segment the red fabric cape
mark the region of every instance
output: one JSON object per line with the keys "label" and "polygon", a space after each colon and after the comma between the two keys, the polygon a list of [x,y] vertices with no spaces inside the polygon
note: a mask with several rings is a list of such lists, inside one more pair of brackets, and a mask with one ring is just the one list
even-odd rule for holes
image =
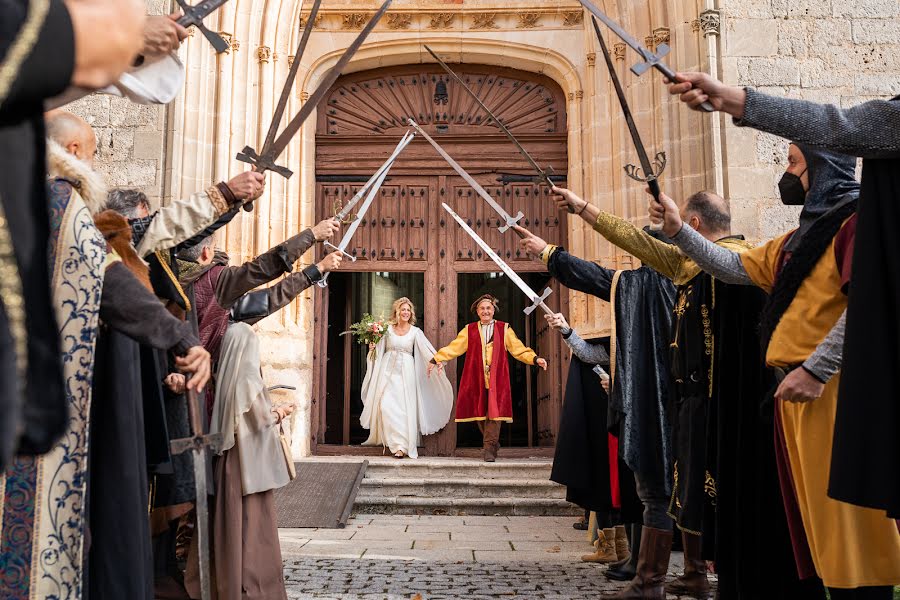
{"label": "red fabric cape", "polygon": [[497,420],[512,421],[512,407],[508,357],[505,345],[505,332],[507,324],[500,321],[495,321],[493,340],[493,353],[490,368],[490,389],[485,389],[484,381],[482,348],[478,322],[468,324],[468,337],[469,343],[459,388],[456,413],[456,422],[487,420]]}

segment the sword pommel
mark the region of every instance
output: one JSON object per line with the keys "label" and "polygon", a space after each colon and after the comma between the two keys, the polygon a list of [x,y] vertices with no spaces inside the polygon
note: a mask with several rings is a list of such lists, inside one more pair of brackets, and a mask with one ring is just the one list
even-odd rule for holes
{"label": "sword pommel", "polygon": [[524,314],[529,315],[542,305],[543,305],[546,299],[553,291],[549,288],[545,288],[545,290],[541,296],[533,299],[533,303],[529,306],[524,309]]}

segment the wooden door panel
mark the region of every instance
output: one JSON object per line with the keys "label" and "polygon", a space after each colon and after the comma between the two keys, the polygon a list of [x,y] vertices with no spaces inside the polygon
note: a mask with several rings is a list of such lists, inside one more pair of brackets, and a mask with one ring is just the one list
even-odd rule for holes
{"label": "wooden door panel", "polygon": [[405,215],[401,222],[401,229],[405,237],[401,252],[406,251],[406,260],[420,262],[427,262],[428,231],[429,223],[428,213],[429,207],[434,201],[431,196],[431,188],[426,181],[421,184],[412,184],[407,186],[407,198]]}
{"label": "wooden door panel", "polygon": [[[456,180],[451,186],[451,197],[453,201],[448,204],[466,223],[472,229],[477,232],[478,228],[475,222],[482,218],[481,199],[471,188],[460,180]],[[455,221],[451,215],[446,214],[446,219],[454,240],[453,254],[457,261],[468,262],[476,261],[479,249],[476,242]]]}
{"label": "wooden door panel", "polygon": [[375,251],[378,262],[395,262],[400,260],[400,223],[403,219],[402,215],[404,200],[406,194],[405,186],[398,184],[386,184],[381,187],[370,211],[370,219],[372,242],[371,246]]}

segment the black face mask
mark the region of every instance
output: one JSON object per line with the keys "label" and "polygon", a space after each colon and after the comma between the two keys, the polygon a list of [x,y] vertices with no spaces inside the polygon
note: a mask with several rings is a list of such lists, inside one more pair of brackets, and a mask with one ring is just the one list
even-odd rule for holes
{"label": "black face mask", "polygon": [[783,205],[804,205],[807,193],[804,189],[800,176],[785,172],[780,181],[778,186]]}

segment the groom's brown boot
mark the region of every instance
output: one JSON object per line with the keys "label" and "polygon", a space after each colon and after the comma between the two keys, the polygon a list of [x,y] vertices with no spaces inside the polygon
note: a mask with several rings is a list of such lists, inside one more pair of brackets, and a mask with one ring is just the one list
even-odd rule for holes
{"label": "groom's brown boot", "polygon": [[485,420],[483,428],[483,436],[484,462],[495,462],[499,448],[499,439],[501,422],[493,420]]}

